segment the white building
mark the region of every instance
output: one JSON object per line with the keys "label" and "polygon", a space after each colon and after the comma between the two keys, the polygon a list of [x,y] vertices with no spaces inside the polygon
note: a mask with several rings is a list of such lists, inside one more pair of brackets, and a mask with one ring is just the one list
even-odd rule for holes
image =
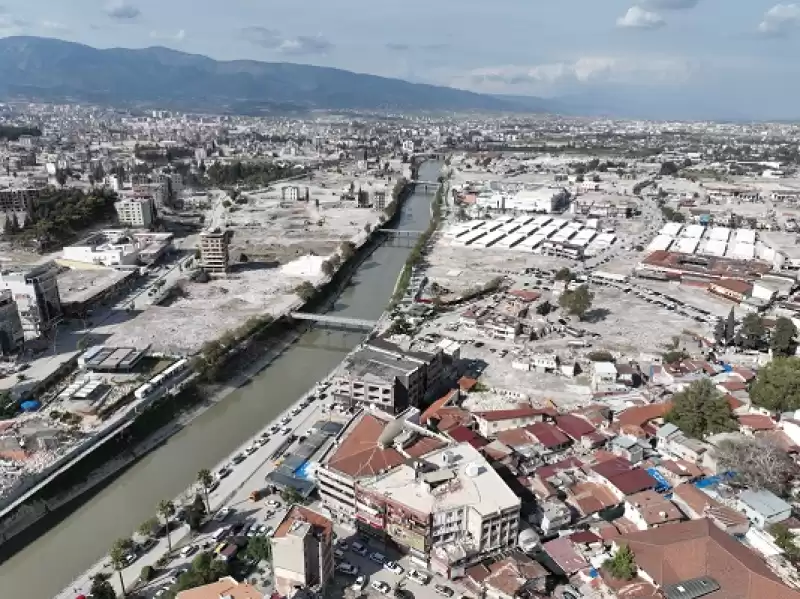
{"label": "white building", "polygon": [[543,186],[535,189],[523,189],[514,195],[507,198],[505,202],[505,209],[526,212],[542,212],[546,213],[557,212],[565,206],[569,198],[569,194],[564,188],[558,187],[547,187]]}
{"label": "white building", "polygon": [[124,265],[132,265],[136,263],[139,256],[139,251],[135,240],[132,235],[128,235],[121,231],[113,234],[109,231],[93,234],[73,245],[64,247],[62,251],[62,260],[69,262],[76,262],[93,265],[110,267]]}
{"label": "white building", "polygon": [[154,223],[154,202],[152,198],[147,198],[142,197],[122,199],[114,203],[120,224],[141,228],[148,228]]}
{"label": "white building", "polygon": [[17,305],[25,339],[29,340],[38,338],[54,328],[61,319],[63,312],[57,282],[58,267],[53,261],[35,266],[0,272],[0,288],[10,291],[13,298]]}

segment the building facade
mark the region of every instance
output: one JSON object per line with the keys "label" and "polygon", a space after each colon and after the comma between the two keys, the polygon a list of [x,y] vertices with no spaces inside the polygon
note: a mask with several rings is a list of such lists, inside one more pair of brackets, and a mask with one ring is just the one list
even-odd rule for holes
{"label": "building facade", "polygon": [[323,590],[334,578],[334,566],[332,542],[333,536],[333,528],[331,520],[320,513],[303,506],[296,505],[291,508],[278,526],[272,539],[272,559],[276,590],[281,596],[288,597],[300,589]]}
{"label": "building facade", "polygon": [[17,305],[10,290],[5,289],[0,292],[0,353],[7,354],[17,351],[24,340],[24,332]]}
{"label": "building facade", "polygon": [[200,234],[200,266],[209,273],[222,275],[226,274],[228,270],[229,254],[229,234],[225,231],[218,228]]}
{"label": "building facade", "polygon": [[146,197],[123,199],[115,203],[115,206],[120,224],[142,228],[148,228],[153,225],[155,218],[154,199]]}
{"label": "building facade", "polygon": [[42,264],[13,271],[5,271],[0,273],[0,289],[9,290],[17,305],[25,340],[40,338],[54,328],[62,318],[63,312],[57,282],[58,267],[54,262],[50,261]]}

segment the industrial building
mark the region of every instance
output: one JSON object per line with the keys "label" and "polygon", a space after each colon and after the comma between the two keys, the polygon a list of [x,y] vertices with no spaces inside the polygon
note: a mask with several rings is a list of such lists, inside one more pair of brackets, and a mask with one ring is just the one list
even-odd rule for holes
{"label": "industrial building", "polygon": [[63,312],[57,283],[58,267],[54,262],[50,261],[41,264],[28,267],[21,267],[15,270],[7,270],[0,272],[0,289],[9,290],[17,305],[25,340],[36,339],[46,334],[55,327],[62,318]]}
{"label": "industrial building", "polygon": [[207,273],[222,275],[226,274],[228,270],[229,256],[229,233],[218,228],[206,231],[200,234],[200,265]]}

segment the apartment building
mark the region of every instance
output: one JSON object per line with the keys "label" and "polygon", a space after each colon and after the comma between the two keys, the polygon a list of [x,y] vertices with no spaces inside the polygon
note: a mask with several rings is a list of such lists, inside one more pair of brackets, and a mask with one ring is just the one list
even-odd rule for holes
{"label": "apartment building", "polygon": [[273,570],[276,590],[281,596],[290,597],[299,589],[310,589],[323,590],[334,578],[334,564],[332,543],[333,537],[333,526],[331,520],[320,513],[303,506],[296,505],[291,508],[278,526],[272,539]]}
{"label": "apartment building", "polygon": [[212,230],[207,230],[200,234],[200,266],[209,273],[222,275],[226,274],[228,270],[229,254],[229,235],[227,231],[222,231],[219,227]]}
{"label": "apartment building", "polygon": [[58,267],[52,260],[38,265],[0,272],[0,288],[9,291],[17,305],[25,339],[29,340],[38,338],[50,331],[61,320],[63,313],[57,282]]}
{"label": "apartment building", "polygon": [[154,223],[155,217],[155,208],[154,199],[147,197],[135,197],[120,200],[115,202],[115,206],[120,224],[141,228],[148,228]]}
{"label": "apartment building", "polygon": [[10,290],[5,289],[0,292],[0,353],[7,354],[15,352],[20,346],[24,340],[24,332],[21,321],[18,308]]}
{"label": "apartment building", "polygon": [[363,511],[360,520],[356,520],[356,486],[359,482],[372,479],[404,463],[411,458],[420,457],[432,451],[444,447],[449,443],[446,439],[408,421],[409,417],[419,413],[415,410],[395,418],[384,412],[376,410],[372,412],[365,411],[345,430],[329,455],[322,459],[316,474],[319,493],[324,506],[328,509],[336,520],[355,527],[358,523],[367,524],[367,532],[374,531]]}
{"label": "apartment building", "polygon": [[35,207],[45,188],[39,188],[29,187],[21,188],[12,187],[8,188],[0,188],[0,213],[14,212],[23,217],[26,221],[34,211]]}
{"label": "apartment building", "polygon": [[406,352],[396,345],[380,339],[376,339],[369,342],[365,348],[350,355],[346,361],[342,374],[334,380],[334,395],[340,399],[362,407],[373,407],[397,415],[409,406],[418,407],[428,391],[435,390],[442,376],[444,360],[442,350],[438,349],[435,353],[423,352]]}
{"label": "apartment building", "polygon": [[436,450],[391,470],[376,478],[359,482],[356,486],[356,519],[366,523],[409,554],[415,562],[447,577],[462,577],[466,568],[491,553],[512,547],[517,541],[521,500],[505,483],[477,449],[467,442]]}

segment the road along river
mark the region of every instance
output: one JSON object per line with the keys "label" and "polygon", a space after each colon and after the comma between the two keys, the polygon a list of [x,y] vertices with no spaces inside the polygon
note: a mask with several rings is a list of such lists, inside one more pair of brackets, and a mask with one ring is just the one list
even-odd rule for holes
{"label": "road along river", "polygon": [[[158,448],[143,458],[53,527],[0,565],[0,585],[3,597],[25,597],[47,599],[57,594],[79,574],[107,553],[114,540],[131,535],[142,522],[155,514],[158,501],[178,496],[194,482],[198,469],[214,467],[332,371],[363,338],[362,334],[312,328],[248,384],[232,392],[224,401],[217,403]],[[337,315],[377,320],[385,309],[410,248],[385,245],[378,248],[358,269],[330,312]],[[401,230],[425,230],[430,220],[431,193],[419,191],[408,196],[396,227]],[[442,163],[428,161],[420,167],[419,180],[436,181]]]}

